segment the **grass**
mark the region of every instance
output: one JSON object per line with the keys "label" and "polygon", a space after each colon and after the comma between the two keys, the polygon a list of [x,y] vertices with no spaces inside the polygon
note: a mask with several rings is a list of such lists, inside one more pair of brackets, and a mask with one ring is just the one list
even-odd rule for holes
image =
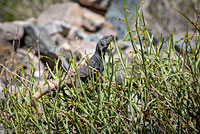
{"label": "grass", "polygon": [[20,20],[24,20],[31,17],[37,17],[41,12],[52,4],[57,3],[61,3],[67,0],[1,0],[0,3],[0,17],[1,15],[0,21],[9,21]]}
{"label": "grass", "polygon": [[[173,32],[167,41],[161,37],[158,44],[153,44],[153,36],[150,36],[146,28],[142,11],[138,11],[135,17],[136,22],[132,22],[136,29],[130,29],[127,19],[121,21],[127,21],[127,35],[126,40],[130,41],[133,47],[133,51],[131,51],[134,55],[131,59],[131,63],[128,62],[128,59],[124,61],[122,57],[122,51],[115,40],[115,46],[117,50],[119,58],[114,59],[110,50],[108,64],[104,61],[105,70],[103,74],[103,80],[98,77],[96,81],[91,80],[87,83],[81,83],[79,78],[79,85],[75,85],[71,88],[65,87],[64,92],[57,89],[55,93],[51,93],[42,97],[40,101],[43,109],[43,114],[42,121],[38,123],[37,116],[37,110],[30,104],[31,96],[38,87],[36,81],[33,77],[34,67],[31,67],[30,81],[28,84],[25,80],[12,75],[17,88],[18,94],[11,94],[9,90],[4,87],[4,93],[7,97],[0,107],[0,123],[2,123],[6,132],[21,133],[111,133],[145,133],[149,132],[156,133],[199,133],[200,129],[200,66],[200,60],[199,27],[195,23],[196,33],[195,35],[196,41],[195,47],[192,48],[190,54],[187,50],[180,54],[175,52],[175,43],[173,39]],[[59,79],[62,83],[62,70],[56,66],[53,76],[54,79]],[[121,85],[117,81],[119,71],[124,72],[124,80]],[[187,45],[190,45],[190,36],[186,34],[184,40]],[[71,58],[71,67],[76,70],[77,66]],[[129,13],[124,6],[125,17]],[[22,87],[18,86],[17,80],[21,81]],[[137,32],[137,37],[132,36],[133,32]],[[139,49],[136,45],[136,41],[139,41]],[[45,80],[47,82],[46,72],[44,72]],[[164,49],[166,43],[168,47]],[[22,70],[22,78],[24,73]],[[140,26],[138,20],[141,22]]]}

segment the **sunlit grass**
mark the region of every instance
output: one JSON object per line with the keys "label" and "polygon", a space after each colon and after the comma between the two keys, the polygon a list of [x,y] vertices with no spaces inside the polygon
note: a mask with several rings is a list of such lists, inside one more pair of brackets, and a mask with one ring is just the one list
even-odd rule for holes
{"label": "sunlit grass", "polygon": [[[37,89],[37,83],[31,74],[31,83],[28,83],[21,79],[22,86],[20,87],[16,81],[18,96],[10,93],[8,89],[4,88],[4,93],[7,97],[3,105],[0,106],[0,121],[8,133],[12,132],[17,133],[112,133],[146,133],[150,131],[153,133],[198,133],[200,129],[200,101],[199,97],[200,93],[200,58],[199,54],[200,50],[199,37],[199,33],[195,35],[196,41],[195,48],[192,48],[190,54],[187,50],[180,54],[175,52],[175,44],[172,33],[168,40],[164,40],[161,35],[158,45],[153,43],[153,37],[150,36],[147,30],[142,13],[138,11],[136,17],[135,29],[130,29],[127,25],[128,36],[128,40],[130,40],[133,47],[133,51],[134,55],[131,59],[131,63],[123,60],[120,48],[116,41],[114,42],[118,53],[118,58],[114,60],[111,49],[109,53],[108,63],[104,62],[105,70],[103,74],[103,79],[99,77],[95,80],[89,80],[89,82],[83,83],[78,79],[80,84],[72,86],[72,89],[66,86],[63,91],[58,89],[53,93],[43,96],[40,100],[43,110],[43,116],[40,123],[37,119],[37,110],[30,104],[31,96]],[[55,73],[51,72],[54,79],[58,79],[62,82],[61,71],[56,63]],[[120,84],[117,82],[119,70],[123,72],[124,81]],[[71,66],[75,71],[78,65],[71,59]],[[185,44],[191,45],[186,33]],[[133,37],[131,31],[137,31],[137,37]],[[138,40],[140,48],[136,47],[136,40]],[[46,71],[44,72],[44,77],[47,83]],[[32,74],[35,72],[31,65]],[[14,81],[18,78],[13,75]],[[127,12],[124,5],[125,16]],[[168,48],[162,48],[167,44]],[[141,25],[137,24],[140,19]],[[146,43],[148,38],[149,44]]]}

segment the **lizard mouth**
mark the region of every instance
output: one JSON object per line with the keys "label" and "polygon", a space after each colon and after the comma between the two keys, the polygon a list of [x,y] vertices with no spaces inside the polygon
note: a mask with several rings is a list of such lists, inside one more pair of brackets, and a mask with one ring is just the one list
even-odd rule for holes
{"label": "lizard mouth", "polygon": [[109,43],[113,41],[114,40],[114,36],[112,35],[110,35],[109,38]]}
{"label": "lizard mouth", "polygon": [[113,35],[109,35],[108,38],[108,43],[106,43],[106,45],[104,49],[105,53],[109,53],[110,50],[107,49],[111,42],[113,42],[114,38],[114,36]]}
{"label": "lizard mouth", "polygon": [[107,46],[109,46],[110,43],[114,40],[114,36],[113,35],[109,35]]}
{"label": "lizard mouth", "polygon": [[111,39],[112,42],[114,39],[114,35],[110,35]]}
{"label": "lizard mouth", "polygon": [[102,49],[105,53],[110,43],[114,40],[114,36],[112,35],[106,35],[108,36],[104,36],[98,43],[100,45],[97,45],[96,50],[98,51]]}

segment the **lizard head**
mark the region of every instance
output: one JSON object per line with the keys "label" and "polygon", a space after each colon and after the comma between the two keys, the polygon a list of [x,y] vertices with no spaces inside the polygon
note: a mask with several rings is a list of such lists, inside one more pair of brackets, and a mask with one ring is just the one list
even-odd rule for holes
{"label": "lizard head", "polygon": [[105,53],[111,41],[112,42],[114,38],[114,36],[112,35],[106,35],[102,37],[98,42],[96,47],[96,51],[101,52],[101,50]]}

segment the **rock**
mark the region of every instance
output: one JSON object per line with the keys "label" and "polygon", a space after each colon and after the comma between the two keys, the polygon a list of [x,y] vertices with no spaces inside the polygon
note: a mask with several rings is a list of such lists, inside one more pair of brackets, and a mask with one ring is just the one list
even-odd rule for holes
{"label": "rock", "polygon": [[105,21],[103,26],[102,29],[101,29],[96,33],[89,34],[86,36],[87,37],[83,39],[88,40],[89,40],[93,42],[97,43],[100,38],[101,38],[105,35],[115,35],[113,36],[117,37],[117,31],[116,31],[111,23],[107,21]]}
{"label": "rock", "polygon": [[[12,45],[9,44],[5,42],[1,42],[0,45],[0,64],[4,64],[10,60],[13,52],[13,48]],[[0,71],[1,73],[1,68]]]}
{"label": "rock", "polygon": [[111,4],[109,3],[113,0],[74,0],[77,2],[83,6],[84,6],[96,12],[101,14],[105,14],[105,11],[106,13],[108,6]]}
{"label": "rock", "polygon": [[[56,48],[49,34],[46,29],[40,26],[34,25],[26,25],[25,27],[24,25],[25,35],[24,40],[25,44],[24,48],[32,48],[36,53],[37,55],[38,51],[37,45],[37,41],[38,39],[38,43],[40,50],[41,57],[42,56],[46,56],[50,58],[42,57],[41,59],[44,63],[48,63],[50,67],[50,68],[54,69],[53,68],[55,64],[56,63],[48,58],[55,59],[59,58],[58,57],[54,51],[55,47]],[[61,65],[61,64],[62,63],[58,64]]]}
{"label": "rock", "polygon": [[[50,37],[48,31],[44,28],[40,26],[31,24],[29,25],[24,26],[25,33],[24,40],[26,46],[23,47],[30,48],[31,46],[33,50],[38,53],[38,49],[37,46],[38,44],[40,48],[40,52],[42,55],[49,56],[54,55],[55,58],[57,56],[54,53],[54,47],[55,47],[53,42]],[[38,39],[38,43],[37,45],[37,41]]]}
{"label": "rock", "polygon": [[105,21],[105,18],[102,16],[91,11],[87,9],[83,9],[83,28],[90,32],[95,32],[101,29],[102,28]]}
{"label": "rock", "polygon": [[85,29],[79,28],[74,26],[73,28],[72,26],[67,37],[68,40],[73,40],[82,39],[80,40],[87,38],[88,35],[90,35],[83,30]]}
{"label": "rock", "polygon": [[0,65],[1,63],[0,68],[0,87],[2,86],[1,84],[5,84],[7,86],[10,82],[11,76],[8,72],[4,67],[6,67],[8,70],[13,71],[15,70],[13,70],[14,68],[12,67],[16,65],[16,58],[15,58],[11,55],[13,55],[13,49],[12,45],[4,43],[1,43],[0,46]]}
{"label": "rock", "polygon": [[[161,33],[166,37],[170,35],[173,31],[173,34],[176,36],[183,37],[185,33],[186,32],[193,33],[194,29],[192,24],[182,15],[173,9],[177,9],[184,13],[186,16],[192,20],[195,20],[195,14],[198,12],[195,10],[195,6],[200,8],[200,4],[199,0],[189,0],[191,1],[183,0],[178,1],[164,0],[155,1],[153,0],[145,0],[142,5],[142,9],[145,17],[146,24],[148,24],[152,29],[152,33],[157,36],[160,36]],[[197,25],[200,25],[200,23],[199,21]]]}
{"label": "rock", "polygon": [[97,33],[100,38],[105,35],[114,35],[116,38],[118,35],[118,33],[117,32],[111,23],[107,21],[105,21],[103,27],[100,31],[97,32],[99,33]]}
{"label": "rock", "polygon": [[131,50],[129,51],[133,50],[131,42],[129,41],[118,40],[117,43],[123,52],[124,51],[127,49]]}
{"label": "rock", "polygon": [[80,51],[83,57],[85,57],[88,53],[88,55],[90,59],[92,55],[95,51],[96,47],[96,42],[93,42],[88,40],[84,40],[80,42],[80,46],[78,47],[80,47]]}
{"label": "rock", "polygon": [[69,66],[69,63],[66,61],[70,61],[67,59],[71,58],[71,52],[70,54],[71,48],[71,47],[68,42],[69,41],[62,37],[60,34],[56,34],[52,36],[53,39],[57,47],[56,48],[56,52],[58,56],[59,54],[63,62],[63,64],[65,68]]}
{"label": "rock", "polygon": [[[14,53],[12,46],[8,44],[1,44],[0,47],[0,64],[2,64],[8,69],[7,71],[4,67],[0,66],[0,70],[1,76],[0,80],[2,83],[6,83],[6,81],[9,81],[12,77],[12,76],[8,70],[12,72],[14,72],[21,76],[22,67],[23,67],[23,71],[27,74],[29,74],[31,73],[30,69],[31,60],[33,60],[33,67],[35,68],[36,72],[40,70],[41,78],[42,78],[44,70],[44,65],[40,60],[40,69],[39,66],[39,58],[31,53],[30,51],[28,55],[28,53],[26,50],[19,48]],[[38,78],[37,74],[34,74],[34,77],[37,78]],[[26,78],[26,75],[25,76]]]}
{"label": "rock", "polygon": [[50,35],[54,35],[54,34],[62,32],[62,30],[63,30],[61,26],[54,23],[55,24],[51,23],[48,23],[48,24],[44,26]]}
{"label": "rock", "polygon": [[[124,19],[124,12],[122,6],[124,5],[124,1],[122,0],[112,0],[111,3],[110,7],[109,7],[107,12],[106,15],[106,19],[111,22],[114,26],[118,33],[119,40],[120,39],[122,39],[126,33],[127,32],[126,27],[126,23],[121,21],[116,20],[117,18]],[[128,14],[128,20],[129,22],[132,21],[130,20],[135,21],[132,17],[133,16],[136,14],[136,5],[137,3],[138,7],[140,6],[140,2],[142,1],[139,0],[126,0],[125,3],[126,1],[125,6],[127,10],[132,11],[132,12]],[[132,23],[129,23],[131,29],[132,29],[134,25]]]}
{"label": "rock", "polygon": [[60,34],[58,32],[57,34],[51,35],[51,38],[54,42],[56,46],[59,46],[63,44],[63,41],[64,43],[66,39]]}
{"label": "rock", "polygon": [[[174,38],[175,42],[175,50],[180,53],[182,54],[185,50],[186,52],[186,45],[183,39],[182,40],[176,37]],[[190,46],[187,46],[187,50],[190,54],[191,50]]]}
{"label": "rock", "polygon": [[100,38],[98,34],[90,34],[84,39],[97,43]]}
{"label": "rock", "polygon": [[6,23],[0,23],[0,40],[12,41],[14,40],[21,39],[23,36],[24,32],[23,27],[20,26],[9,22],[4,22]]}
{"label": "rock", "polygon": [[6,69],[6,68],[11,71],[13,72],[15,69],[15,67],[19,65],[17,58],[14,55],[14,53],[12,45],[5,43],[1,43],[0,46],[0,65],[1,63],[0,70],[0,82],[4,84],[5,84],[5,85],[10,83],[10,79],[12,78],[10,74]]}
{"label": "rock", "polygon": [[[71,47],[67,41],[63,42],[59,47],[59,49],[58,47],[59,52],[64,59],[65,57],[68,62],[70,57],[71,58],[72,58],[71,53],[72,48]],[[64,62],[64,64],[69,64],[66,62]]]}
{"label": "rock", "polygon": [[96,43],[88,40],[73,40],[75,41],[71,41],[71,48],[72,52],[75,56],[74,58],[78,61],[82,58],[86,56],[88,53],[89,59],[95,51],[96,47]]}
{"label": "rock", "polygon": [[60,46],[62,47],[59,47],[65,51],[71,51],[71,45],[70,47],[69,43],[65,42]]}
{"label": "rock", "polygon": [[64,37],[66,37],[68,34],[71,26],[63,21],[54,21],[45,25],[44,26],[47,30],[50,35],[53,35],[58,33],[62,35]]}
{"label": "rock", "polygon": [[[40,61],[38,57],[33,54],[34,53],[29,52],[26,50],[19,48],[18,48],[14,55],[21,67],[23,64],[24,71],[29,74],[31,73],[30,70],[30,59],[33,63],[33,66],[35,70],[34,77],[37,78],[43,78],[43,73],[45,68],[44,64]],[[40,63],[40,68],[39,66]],[[39,73],[40,71],[40,75]]]}
{"label": "rock", "polygon": [[17,25],[24,27],[23,26],[32,24],[36,24],[37,23],[37,19],[33,17],[29,18],[25,20],[16,20],[12,22]]}
{"label": "rock", "polygon": [[79,4],[72,2],[68,2],[64,3],[60,3],[52,5],[46,10],[39,15],[38,20],[38,24],[44,26],[48,24],[50,24],[55,21],[62,21],[72,26],[76,26],[80,28],[82,26],[83,22],[83,17],[82,19],[83,13],[82,9],[79,5]]}

